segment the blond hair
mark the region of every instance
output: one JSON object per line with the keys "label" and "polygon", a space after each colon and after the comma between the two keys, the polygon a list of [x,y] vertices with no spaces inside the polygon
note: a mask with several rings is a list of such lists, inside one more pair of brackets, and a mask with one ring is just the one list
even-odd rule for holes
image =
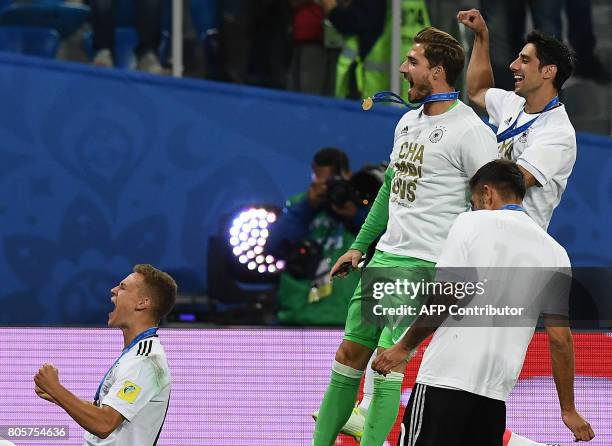
{"label": "blond hair", "polygon": [[153,308],[153,313],[156,321],[159,321],[171,311],[175,304],[178,286],[173,278],[167,273],[156,268],[149,264],[138,264],[133,267],[133,272],[143,275],[144,283],[150,293],[154,301]]}

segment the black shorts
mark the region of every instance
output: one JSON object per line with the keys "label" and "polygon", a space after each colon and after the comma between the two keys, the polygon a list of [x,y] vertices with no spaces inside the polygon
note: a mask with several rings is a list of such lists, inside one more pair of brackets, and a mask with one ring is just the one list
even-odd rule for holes
{"label": "black shorts", "polygon": [[398,446],[502,446],[505,428],[506,410],[504,401],[492,399],[464,391],[434,387],[421,384],[416,384],[412,391],[408,404],[404,413]]}

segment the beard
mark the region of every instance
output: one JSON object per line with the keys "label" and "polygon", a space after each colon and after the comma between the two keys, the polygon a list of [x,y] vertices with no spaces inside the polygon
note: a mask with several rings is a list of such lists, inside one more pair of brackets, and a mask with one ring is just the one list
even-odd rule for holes
{"label": "beard", "polygon": [[410,81],[410,88],[408,94],[408,98],[411,103],[415,103],[419,102],[423,100],[428,96],[432,94],[433,88],[431,84],[427,79],[423,79],[423,80],[420,84],[416,84]]}
{"label": "beard", "polygon": [[525,90],[520,87],[515,87],[514,89],[514,93],[520,97],[525,98],[526,96]]}

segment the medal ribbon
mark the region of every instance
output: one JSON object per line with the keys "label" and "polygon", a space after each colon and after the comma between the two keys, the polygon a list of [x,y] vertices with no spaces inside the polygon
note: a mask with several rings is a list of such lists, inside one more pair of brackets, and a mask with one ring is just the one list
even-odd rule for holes
{"label": "medal ribbon", "polygon": [[103,384],[111,371],[117,364],[122,357],[132,348],[142,340],[152,337],[156,336],[156,333],[159,327],[153,327],[144,331],[135,337],[129,345],[123,349],[122,353],[119,357],[106,373],[103,378],[99,385],[94,398],[94,402],[98,402]]}
{"label": "medal ribbon", "polygon": [[517,123],[519,119],[523,112],[522,109],[519,114],[513,123],[505,130],[497,135],[497,142],[499,143],[505,140],[513,137],[518,134],[522,133],[530,127],[544,112],[548,111],[556,106],[560,103],[558,96],[555,96],[537,116],[524,124],[516,128]]}
{"label": "medal ribbon", "polygon": [[522,206],[515,204],[507,204],[500,208],[500,210],[510,210],[526,212],[524,208]]}
{"label": "medal ribbon", "polygon": [[424,104],[431,102],[455,100],[459,97],[459,91],[444,93],[438,93],[430,95],[417,103],[412,104],[405,101],[398,95],[390,91],[383,91],[375,94],[371,97],[364,99],[363,104],[364,110],[368,110],[374,103],[383,102],[397,103],[403,105],[411,110],[415,110],[419,108]]}

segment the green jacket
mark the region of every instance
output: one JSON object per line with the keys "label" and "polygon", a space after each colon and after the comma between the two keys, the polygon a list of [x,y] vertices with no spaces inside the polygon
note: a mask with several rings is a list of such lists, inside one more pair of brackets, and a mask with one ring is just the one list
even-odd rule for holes
{"label": "green jacket", "polygon": [[[392,10],[391,1],[387,0],[388,4],[386,23],[383,32],[369,53],[361,60],[359,53],[358,39],[355,35],[345,36],[345,44],[337,64],[336,87],[336,97],[347,97],[351,73],[351,65],[355,63],[355,71],[356,85],[363,98],[371,96],[376,92],[390,90],[390,78],[392,19]],[[401,49],[400,60],[403,61],[413,44],[413,37],[424,28],[430,26],[429,18],[424,0],[402,0],[401,39]],[[401,82],[401,96],[405,97],[407,90],[407,82]],[[393,69],[399,70],[399,66]]]}
{"label": "green jacket", "polygon": [[[297,279],[286,271],[281,274],[277,296],[278,306],[278,318],[281,323],[287,325],[344,325],[347,313],[348,303],[359,280],[359,274],[352,274],[345,278],[331,281],[329,277],[331,269],[339,257],[347,251],[355,240],[355,236],[347,230],[343,223],[333,218],[326,210],[320,210],[310,224],[306,238],[318,242],[323,248],[322,258],[314,280],[302,279]],[[306,200],[306,193],[301,193],[290,198],[287,202],[287,208]]]}

